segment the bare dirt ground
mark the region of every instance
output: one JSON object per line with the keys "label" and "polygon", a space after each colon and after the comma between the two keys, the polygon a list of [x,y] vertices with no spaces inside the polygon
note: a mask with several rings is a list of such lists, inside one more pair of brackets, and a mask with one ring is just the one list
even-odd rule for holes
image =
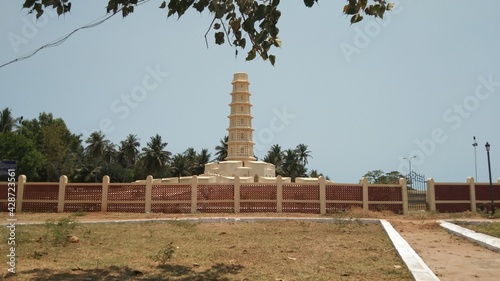
{"label": "bare dirt ground", "polygon": [[[467,240],[451,234],[440,227],[436,220],[449,219],[451,217],[441,216],[400,216],[383,213],[362,213],[349,214],[348,217],[360,218],[364,217],[388,220],[393,226],[420,256],[433,272],[443,281],[480,280],[484,281],[493,280],[500,280],[500,254],[477,245]],[[190,215],[156,214],[108,213],[87,213],[77,219],[81,221],[136,219],[180,218],[187,217],[240,217],[244,216],[253,217],[326,217],[312,214],[257,214],[253,213],[247,214],[200,214]],[[56,220],[71,214],[21,214],[17,215],[18,222],[43,222],[49,219]],[[479,216],[473,215],[463,219],[483,219]]]}
{"label": "bare dirt ground", "polygon": [[456,236],[449,233],[439,226],[436,220],[424,220],[420,221],[400,220],[389,220],[393,226],[423,260],[436,275],[439,279],[444,281],[449,280],[457,281],[464,280],[500,280],[500,253],[496,253],[473,243],[465,239]]}

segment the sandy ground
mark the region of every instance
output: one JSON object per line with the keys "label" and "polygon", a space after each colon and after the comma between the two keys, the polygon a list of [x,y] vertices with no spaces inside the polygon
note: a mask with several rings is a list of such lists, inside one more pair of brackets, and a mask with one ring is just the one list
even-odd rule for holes
{"label": "sandy ground", "polygon": [[[377,218],[386,218],[420,256],[433,272],[443,281],[479,280],[484,281],[492,280],[500,281],[500,254],[477,245],[467,240],[448,233],[438,225],[437,219],[412,219],[407,217],[397,216],[386,217],[377,215]],[[321,217],[320,215],[304,214],[223,214],[199,214],[191,215],[157,214],[113,213],[88,213],[76,219],[81,221],[136,219],[178,218],[189,217],[240,217],[244,216],[257,217]],[[43,222],[49,219],[56,220],[63,217],[68,217],[67,212],[57,214],[20,214],[16,217],[19,222]]]}

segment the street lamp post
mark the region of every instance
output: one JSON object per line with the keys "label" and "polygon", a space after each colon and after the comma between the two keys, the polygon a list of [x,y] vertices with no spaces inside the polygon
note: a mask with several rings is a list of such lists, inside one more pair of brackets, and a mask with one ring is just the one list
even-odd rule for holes
{"label": "street lamp post", "polygon": [[474,143],[471,145],[474,147],[474,151],[475,167],[475,182],[478,182],[477,173],[477,161],[476,148],[478,145],[476,141],[476,137],[475,136],[473,137]]}
{"label": "street lamp post", "polygon": [[412,183],[413,179],[412,181],[413,178],[411,164],[411,160],[417,157],[418,156],[413,156],[409,158],[402,158],[408,160],[409,164],[409,181],[410,187],[412,187]]}
{"label": "street lamp post", "polygon": [[19,120],[19,121],[20,126],[19,124],[20,131],[20,135],[22,135],[22,126],[23,116],[21,116]]}
{"label": "street lamp post", "polygon": [[417,157],[418,156],[413,156],[409,158],[402,158],[408,160],[409,162],[409,171],[410,175],[412,174],[411,161],[413,159]]}
{"label": "street lamp post", "polygon": [[490,156],[490,144],[487,142],[485,145],[485,146],[487,153],[488,166],[490,189],[491,207],[491,217],[492,219],[495,213],[494,196],[491,173]]}

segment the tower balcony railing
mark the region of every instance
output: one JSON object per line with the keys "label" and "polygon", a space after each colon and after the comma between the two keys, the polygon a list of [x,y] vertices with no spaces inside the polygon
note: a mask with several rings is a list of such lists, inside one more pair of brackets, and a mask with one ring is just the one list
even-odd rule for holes
{"label": "tower balcony railing", "polygon": [[254,130],[253,129],[251,124],[247,125],[248,124],[243,125],[239,124],[234,124],[230,126],[230,129],[234,128],[235,129],[241,129],[239,128],[246,129],[250,129]]}

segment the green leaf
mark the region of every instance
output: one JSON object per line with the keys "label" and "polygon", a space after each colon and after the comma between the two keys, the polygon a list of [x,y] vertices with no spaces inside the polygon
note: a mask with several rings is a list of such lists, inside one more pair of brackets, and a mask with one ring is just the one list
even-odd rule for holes
{"label": "green leaf", "polygon": [[163,1],[159,8],[162,9],[164,9],[166,7],[166,3],[167,2]]}
{"label": "green leaf", "polygon": [[26,0],[24,4],[23,3],[23,8],[30,8],[35,4],[36,0]]}
{"label": "green leaf", "polygon": [[349,5],[345,5],[343,10],[344,14],[350,15],[354,15],[354,14],[358,13],[359,10],[356,6],[348,4]]}
{"label": "green leaf", "polygon": [[394,8],[394,3],[388,3],[387,6],[387,10],[390,11]]}
{"label": "green leaf", "polygon": [[221,26],[219,23],[215,23],[214,25],[214,29],[217,30],[219,30]]}
{"label": "green leaf", "polygon": [[306,7],[310,7],[309,8],[313,6],[316,1],[317,3],[317,0],[304,0],[304,5],[305,3]]}
{"label": "green leaf", "polygon": [[275,64],[276,59],[275,55],[271,55],[270,54],[269,59],[273,67]]}
{"label": "green leaf", "polygon": [[254,59],[255,59],[256,55],[256,53],[255,49],[253,49],[249,51],[247,57],[246,56],[246,61],[250,61]]}
{"label": "green leaf", "polygon": [[215,35],[215,43],[219,45],[220,45],[224,44],[225,40],[225,36],[224,32],[220,31],[222,32],[216,32]]}
{"label": "green leaf", "polygon": [[239,19],[232,20],[230,21],[230,25],[233,30],[234,31],[238,31],[241,27],[241,18],[237,18]]}
{"label": "green leaf", "polygon": [[363,18],[360,14],[356,14],[352,16],[351,19],[351,24],[353,24],[361,21]]}
{"label": "green leaf", "polygon": [[57,14],[59,15],[63,14],[64,11],[63,10],[62,4],[61,6],[57,6]]}

